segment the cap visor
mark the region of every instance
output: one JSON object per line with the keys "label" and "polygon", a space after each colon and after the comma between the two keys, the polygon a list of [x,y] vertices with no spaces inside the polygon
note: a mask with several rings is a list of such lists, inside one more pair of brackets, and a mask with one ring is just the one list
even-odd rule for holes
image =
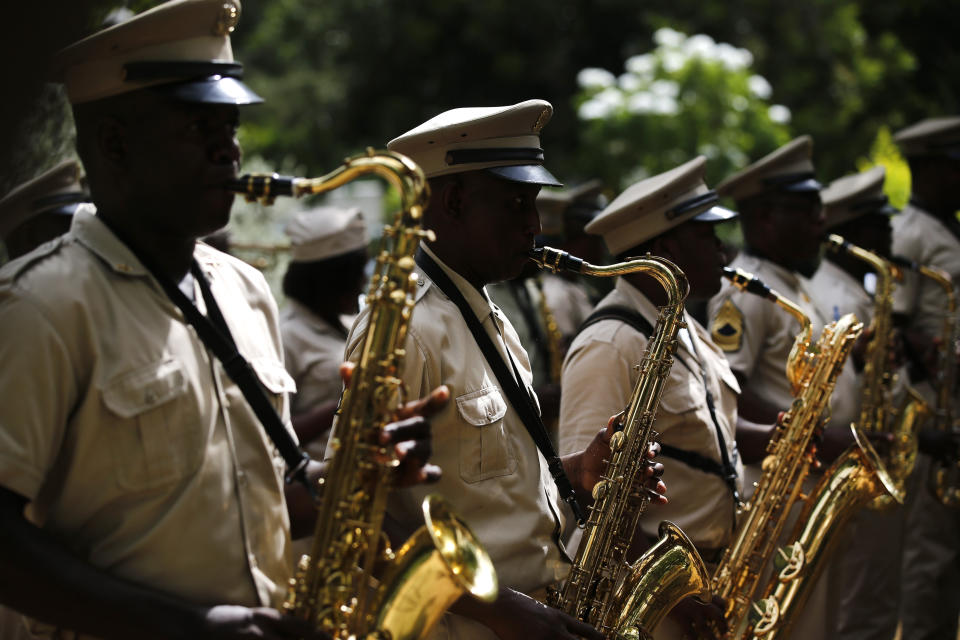
{"label": "cap visor", "polygon": [[692,219],[698,222],[709,222],[714,223],[721,222],[733,219],[737,217],[738,213],[725,207],[717,206],[713,206]]}
{"label": "cap visor", "polygon": [[780,185],[779,190],[788,192],[797,193],[821,191],[823,185],[813,178],[809,178],[801,181],[788,184]]}
{"label": "cap visor", "polygon": [[515,165],[509,166],[487,168],[486,171],[504,179],[515,182],[534,184],[545,186],[562,187],[563,185],[548,171],[541,165]]}
{"label": "cap visor", "polygon": [[226,76],[213,76],[204,79],[160,86],[156,89],[167,93],[181,102],[197,103],[243,105],[263,103],[263,99],[256,94],[243,83],[235,78]]}

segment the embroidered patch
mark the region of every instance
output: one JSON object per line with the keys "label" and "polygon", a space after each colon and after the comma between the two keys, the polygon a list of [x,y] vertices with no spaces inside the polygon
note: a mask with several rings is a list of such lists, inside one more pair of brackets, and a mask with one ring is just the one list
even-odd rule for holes
{"label": "embroidered patch", "polygon": [[729,298],[722,305],[713,321],[711,328],[711,336],[716,345],[726,352],[738,351],[742,347],[743,324],[743,314]]}

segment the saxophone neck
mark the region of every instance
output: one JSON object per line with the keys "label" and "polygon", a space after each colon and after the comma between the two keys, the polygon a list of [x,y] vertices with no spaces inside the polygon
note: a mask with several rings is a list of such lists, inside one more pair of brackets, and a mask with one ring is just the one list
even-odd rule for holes
{"label": "saxophone neck", "polygon": [[802,377],[806,361],[806,356],[812,340],[812,327],[811,320],[796,303],[766,285],[761,279],[750,273],[738,268],[723,267],[723,275],[738,289],[766,299],[774,303],[795,318],[801,324],[801,329],[796,337],[787,360],[786,370],[788,378],[796,391]]}
{"label": "saxophone neck", "polygon": [[540,267],[555,272],[569,272],[592,277],[611,277],[635,273],[644,273],[654,278],[663,286],[668,298],[668,306],[673,307],[682,306],[689,291],[689,284],[683,271],[672,262],[662,257],[648,255],[640,258],[632,258],[622,262],[600,266],[591,264],[562,250],[546,246],[533,249],[527,255]]}

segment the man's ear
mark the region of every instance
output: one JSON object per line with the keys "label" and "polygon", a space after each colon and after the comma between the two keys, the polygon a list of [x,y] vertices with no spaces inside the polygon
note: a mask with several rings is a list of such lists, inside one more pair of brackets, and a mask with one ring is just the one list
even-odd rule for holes
{"label": "man's ear", "polygon": [[97,127],[97,145],[100,155],[105,161],[114,166],[123,166],[128,156],[127,131],[123,122],[115,116],[104,116],[99,121]]}
{"label": "man's ear", "polygon": [[440,201],[443,205],[443,210],[445,214],[455,218],[459,217],[461,209],[462,197],[462,186],[459,180],[448,180],[444,182],[440,195]]}

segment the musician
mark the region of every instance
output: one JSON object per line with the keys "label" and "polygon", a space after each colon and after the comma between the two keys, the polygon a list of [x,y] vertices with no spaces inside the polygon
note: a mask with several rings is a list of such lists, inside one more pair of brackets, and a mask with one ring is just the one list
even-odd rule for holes
{"label": "musician", "polygon": [[68,231],[71,218],[80,203],[90,198],[81,184],[82,169],[75,160],[66,160],[14,189],[0,200],[0,235],[7,253],[7,259],[11,260],[30,251],[37,246]]}
{"label": "musician", "polygon": [[[908,495],[908,506],[903,563],[903,595],[901,607],[904,640],[956,638],[960,608],[960,510],[946,508],[930,494],[927,483],[932,462],[931,455],[956,455],[957,442],[939,441],[929,448],[921,437],[922,450]],[[960,116],[925,119],[895,134],[894,138],[909,163],[911,176],[910,202],[893,221],[893,252],[921,264],[942,269],[951,276],[955,290],[960,291],[960,224],[955,215],[960,203]],[[922,276],[909,272],[895,297],[895,309],[906,332],[909,356],[913,361],[912,375],[919,391],[934,402],[931,384],[937,374],[933,369],[935,341],[941,335],[945,309],[942,289]],[[960,415],[955,403],[954,416]]]}
{"label": "musician", "polygon": [[348,330],[344,318],[352,319],[358,311],[359,297],[366,284],[367,230],[363,215],[358,208],[320,207],[297,213],[283,229],[290,241],[290,261],[281,284],[288,303],[281,313],[280,326],[286,369],[296,383],[297,391],[290,400],[293,424],[302,445],[314,457],[322,459],[342,387],[340,369]]}
{"label": "musician", "polygon": [[[829,320],[815,305],[805,278],[813,275],[819,265],[824,219],[820,196],[820,183],[815,181],[811,137],[802,135],[721,182],[717,187],[718,194],[733,199],[739,212],[745,247],[730,264],[752,273],[797,305],[810,318],[815,339]],[[707,304],[712,339],[724,352],[742,390],[738,403],[739,414],[749,420],[763,424],[774,423],[779,412],[787,410],[792,402],[790,384],[784,372],[788,356],[800,327],[795,318],[764,299],[726,284]],[[817,586],[792,633],[792,637],[812,639],[829,637],[831,626],[825,586]],[[831,428],[847,428],[855,416],[854,393],[833,393]],[[737,441],[746,460],[757,460],[762,457],[766,438]],[[746,464],[745,485],[749,488],[761,475],[759,464]],[[855,382],[841,374],[836,387],[855,386]],[[822,578],[817,585],[826,585]]]}
{"label": "musician", "polygon": [[[528,100],[515,105],[454,109],[440,114],[388,143],[389,149],[411,157],[427,175],[432,193],[423,224],[436,233],[436,241],[420,243],[416,304],[406,338],[406,357],[401,377],[412,397],[443,381],[455,400],[434,417],[433,458],[446,470],[439,483],[429,489],[445,496],[476,534],[493,559],[500,584],[499,598],[491,606],[461,597],[436,631],[436,637],[517,639],[603,637],[591,627],[524,594],[543,598],[545,587],[565,578],[571,562],[560,536],[572,518],[565,503],[572,489],[584,497],[597,481],[609,454],[610,429],[598,424],[588,449],[551,462],[545,430],[538,420],[529,361],[510,321],[489,300],[484,286],[519,275],[540,228],[535,202],[540,186],[558,184],[544,166],[539,134],[552,115],[552,105],[542,100]],[[423,522],[419,505],[427,492],[415,487],[393,492],[387,516],[400,527],[411,530]],[[348,339],[347,353],[353,358],[369,325],[366,309],[359,316]],[[650,485],[666,488],[653,477]]]}
{"label": "musician", "polygon": [[[659,523],[665,519],[678,524],[694,543],[708,567],[719,560],[725,546],[731,541],[735,523],[736,496],[742,489],[742,464],[736,443],[738,384],[723,354],[706,331],[688,312],[682,319],[688,324],[678,332],[679,347],[659,404],[655,427],[659,434],[672,496],[668,506],[642,514],[640,523],[646,547],[656,541]],[[635,183],[608,205],[585,229],[599,236],[618,261],[649,253],[671,260],[685,272],[691,288],[687,300],[706,300],[719,290],[724,259],[714,229],[716,224],[733,218],[736,214],[716,205],[717,197],[703,182],[706,159],[702,155],[667,172]],[[563,366],[560,431],[562,453],[580,450],[592,435],[590,425],[599,424],[612,409],[626,407],[638,379],[637,364],[641,362],[661,306],[667,302],[662,286],[649,276],[639,273],[618,277],[615,287],[599,304],[571,345]],[[702,621],[706,616],[724,625],[721,607],[700,605],[689,597],[656,629],[655,638],[681,638],[685,632],[697,637],[710,637]]]}
{"label": "musician", "polygon": [[[195,240],[227,223],[233,196],[225,187],[238,171],[240,151],[236,138],[239,106],[261,101],[239,78],[241,66],[233,61],[229,37],[241,8],[230,0],[180,0],[157,7],[66,48],[55,61],[74,109],[79,151],[97,210],[79,207],[68,233],[0,269],[0,480],[0,602],[23,613],[19,638],[323,637],[304,624],[278,612],[291,570],[288,552],[290,524],[284,497],[284,461],[223,364],[179,311],[196,304],[222,335],[229,333],[275,408],[281,433],[289,429],[286,394],[294,387],[283,367],[275,304],[259,272]],[[419,463],[410,478],[427,473]]]}
{"label": "musician", "polygon": [[[831,596],[835,603],[836,618],[833,637],[860,640],[888,640],[895,635],[899,617],[900,585],[900,553],[903,542],[904,509],[896,507],[881,511],[861,509],[838,535],[840,539],[828,568]],[[855,245],[884,257],[890,257],[891,217],[897,213],[883,193],[885,169],[879,166],[864,172],[839,178],[822,191],[825,221],[823,232],[837,234]],[[822,314],[832,320],[852,311],[867,327],[872,320],[874,302],[864,283],[871,273],[868,263],[847,254],[828,251],[809,284],[811,293]],[[837,453],[854,443],[848,429],[829,430],[823,447]],[[855,350],[845,368],[862,369],[862,351]],[[862,375],[853,373],[858,386],[850,392],[861,397]],[[857,346],[866,345],[867,339],[860,339]]]}

